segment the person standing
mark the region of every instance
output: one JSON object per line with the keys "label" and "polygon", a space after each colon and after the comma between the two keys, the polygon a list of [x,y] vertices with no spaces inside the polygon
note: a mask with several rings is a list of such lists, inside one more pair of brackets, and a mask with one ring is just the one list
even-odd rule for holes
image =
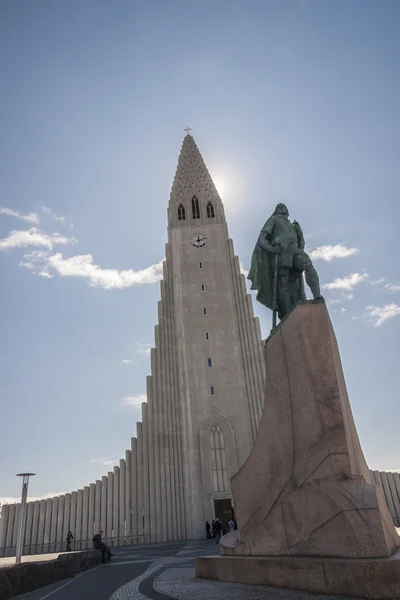
{"label": "person standing", "polygon": [[210,531],[211,527],[210,524],[207,519],[205,527],[206,531],[206,539],[211,539],[211,535]]}
{"label": "person standing", "polygon": [[71,531],[69,529],[67,536],[66,543],[67,541],[66,551],[69,552],[71,551],[71,544],[73,540],[74,539]]}
{"label": "person standing", "polygon": [[215,539],[216,535],[216,531],[215,520],[213,520],[212,523],[212,538]]}
{"label": "person standing", "polygon": [[222,530],[222,524],[218,517],[215,521],[216,533],[216,543],[218,544],[221,538]]}

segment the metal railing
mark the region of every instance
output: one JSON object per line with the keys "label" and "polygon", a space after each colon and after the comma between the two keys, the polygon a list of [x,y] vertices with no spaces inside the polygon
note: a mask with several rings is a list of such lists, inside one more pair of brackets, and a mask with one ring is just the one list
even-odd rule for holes
{"label": "metal railing", "polygon": [[[67,552],[67,540],[59,541],[26,545],[23,546],[22,556],[35,555],[56,553]],[[149,535],[141,535],[139,536],[128,536],[102,537],[102,542],[111,547],[117,547],[144,544],[148,543]],[[71,551],[80,551],[94,548],[93,538],[82,540],[73,540],[70,545]],[[0,557],[12,557],[16,555],[16,545],[12,546],[7,546],[0,548]]]}

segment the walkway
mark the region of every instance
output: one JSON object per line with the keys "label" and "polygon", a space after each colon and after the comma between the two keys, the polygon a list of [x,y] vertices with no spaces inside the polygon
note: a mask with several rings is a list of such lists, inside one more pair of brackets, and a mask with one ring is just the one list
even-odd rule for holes
{"label": "walkway", "polygon": [[190,542],[180,542],[115,548],[112,561],[79,574],[76,578],[63,581],[19,597],[18,600],[170,600],[178,599],[183,600],[344,600],[344,598],[321,596],[286,590],[261,586],[242,585],[200,580],[196,580],[194,574],[194,563],[197,556],[214,554],[218,553],[218,547],[213,540],[201,540]]}

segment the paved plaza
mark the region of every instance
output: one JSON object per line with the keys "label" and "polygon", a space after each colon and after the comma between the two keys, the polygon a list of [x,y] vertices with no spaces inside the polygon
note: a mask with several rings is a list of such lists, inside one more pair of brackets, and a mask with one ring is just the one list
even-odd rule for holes
{"label": "paved plaza", "polygon": [[[111,562],[81,573],[75,577],[21,596],[18,600],[83,600],[168,600],[172,599],[189,600],[307,600],[340,600],[340,598],[314,595],[295,591],[261,586],[233,584],[195,579],[195,557],[216,554],[219,550],[213,539],[200,541],[182,542],[116,548]],[[47,555],[42,555],[39,560],[45,560]]]}

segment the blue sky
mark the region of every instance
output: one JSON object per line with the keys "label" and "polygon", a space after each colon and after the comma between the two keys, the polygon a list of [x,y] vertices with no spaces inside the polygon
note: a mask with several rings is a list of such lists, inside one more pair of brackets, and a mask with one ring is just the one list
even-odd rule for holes
{"label": "blue sky", "polygon": [[[0,497],[18,496],[20,483],[14,474],[27,467],[38,473],[31,486],[32,497],[77,489],[106,473],[123,454],[140,418],[139,403],[144,392],[159,296],[159,262],[163,259],[166,236],[166,209],[185,127],[188,123],[223,199],[231,235],[242,264],[247,268],[258,232],[278,200],[287,202],[292,216],[302,224],[322,282],[337,335],[355,419],[366,457],[371,468],[400,469],[398,434],[398,372],[400,320],[400,275],[397,234],[399,215],[400,83],[399,78],[400,4],[394,1],[252,0],[248,2],[229,0],[191,2],[174,0],[62,1],[3,0],[0,6],[0,67],[3,79],[0,106],[0,272],[1,279],[0,346]],[[263,306],[254,306],[267,336],[271,317]]]}

